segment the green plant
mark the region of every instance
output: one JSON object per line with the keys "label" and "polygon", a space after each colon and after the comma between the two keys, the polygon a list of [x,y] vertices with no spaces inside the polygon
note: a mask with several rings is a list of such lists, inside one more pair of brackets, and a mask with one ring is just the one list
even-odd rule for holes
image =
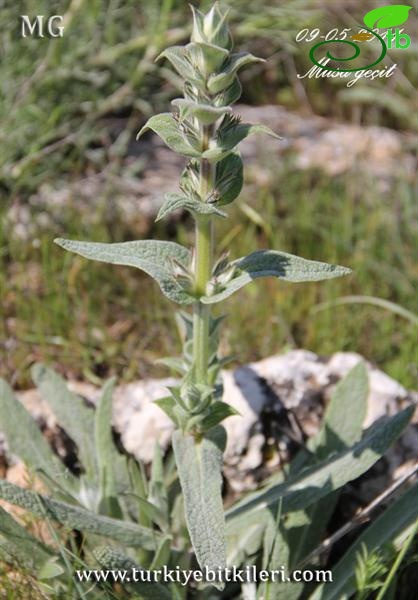
{"label": "green plant", "polygon": [[180,192],[168,194],[157,220],[182,207],[192,213],[196,224],[195,248],[190,252],[187,248],[170,242],[150,240],[112,244],[104,244],[58,239],[57,243],[66,249],[92,259],[140,268],[156,280],[167,297],[180,304],[193,306],[193,319],[186,313],[179,314],[186,330],[183,356],[180,360],[167,359],[165,364],[176,369],[183,376],[180,385],[170,390],[170,395],[157,403],[175,423],[177,429],[173,437],[173,445],[184,495],[186,516],[193,545],[200,565],[214,569],[226,567],[225,533],[221,492],[222,453],[225,445],[225,431],[217,425],[234,412],[230,406],[222,401],[222,388],[218,373],[225,361],[218,356],[218,331],[222,318],[212,318],[211,305],[221,301],[254,279],[271,275],[287,281],[312,281],[331,278],[349,273],[346,268],[310,261],[278,251],[260,251],[230,262],[228,253],[214,259],[214,223],[217,218],[226,218],[223,208],[235,200],[240,193],[243,181],[243,165],[237,147],[242,140],[254,133],[274,134],[264,126],[246,124],[233,114],[230,105],[242,94],[237,72],[241,67],[261,60],[249,53],[232,51],[232,39],[226,23],[226,15],[216,4],[206,15],[193,8],[193,29],[189,45],[167,48],[159,57],[168,59],[184,81],[184,97],[172,101],[176,113],[164,113],[150,118],[138,135],[149,129],[158,134],[170,149],[190,159],[180,180]]}
{"label": "green plant", "polygon": [[[337,388],[326,412],[322,429],[296,456],[285,473],[268,481],[264,487],[235,503],[224,515],[221,488],[222,454],[227,440],[221,421],[235,413],[222,398],[221,368],[228,360],[218,355],[218,338],[222,317],[212,315],[211,308],[256,278],[271,276],[290,282],[317,281],[349,273],[346,268],[308,260],[280,251],[262,250],[232,261],[227,254],[214,258],[214,221],[227,216],[222,209],[238,197],[243,183],[243,165],[236,146],[251,133],[273,133],[263,126],[242,123],[231,111],[230,105],[238,99],[241,89],[236,73],[240,67],[260,60],[248,53],[234,53],[225,13],[216,5],[205,15],[195,9],[191,43],[183,47],[171,47],[163,53],[184,80],[184,97],[172,101],[178,112],[152,116],[140,133],[151,128],[169,147],[190,159],[180,181],[180,192],[168,194],[158,218],[182,207],[191,212],[196,222],[196,245],[192,251],[174,242],[147,240],[108,244],[58,239],[57,244],[82,256],[104,262],[138,267],[156,280],[165,296],[192,311],[182,311],[177,318],[185,334],[182,358],[166,358],[162,362],[180,373],[181,379],[158,404],[174,422],[173,447],[176,464],[164,464],[161,450],[157,447],[149,479],[142,466],[118,452],[112,440],[110,423],[113,380],[106,383],[95,411],[67,389],[63,380],[48,368],[37,364],[33,369],[34,382],[78,450],[79,474],[66,468],[50,448],[37,427],[5,382],[0,383],[0,424],[12,453],[18,455],[42,480],[52,496],[22,489],[6,481],[0,481],[0,497],[46,520],[58,522],[66,530],[82,531],[82,543],[61,532],[66,543],[57,538],[54,545],[41,543],[6,514],[0,514],[0,532],[9,542],[9,558],[34,569],[40,580],[48,579],[51,592],[73,568],[82,568],[94,562],[110,569],[155,569],[164,564],[190,566],[194,561],[189,551],[189,536],[199,567],[222,571],[229,565],[253,564],[274,570],[284,565],[291,571],[314,550],[322,538],[342,486],[367,471],[403,431],[411,418],[411,407],[361,433],[366,408],[367,376],[364,366],[359,364]],[[370,551],[390,533],[391,539],[404,533],[416,518],[418,510],[409,492],[401,498],[402,518],[392,522],[391,528],[373,525],[365,532]],[[182,598],[186,593],[177,585],[126,583],[126,590],[141,597]],[[290,595],[288,585],[269,582],[242,590],[263,599]],[[351,570],[342,570],[334,583],[338,590],[352,588]],[[313,597],[332,597],[320,585]],[[343,560],[355,561],[357,550],[354,546]],[[82,598],[84,586],[78,582],[73,592]],[[221,591],[225,585],[221,575],[215,586]],[[294,584],[292,595],[306,591]],[[388,511],[401,511],[397,502]]]}
{"label": "green plant", "polygon": [[[53,370],[37,364],[31,373],[40,392],[53,411],[59,424],[76,443],[79,459],[78,476],[64,466],[50,448],[33,420],[5,382],[0,382],[0,429],[4,431],[10,452],[21,458],[49,491],[49,496],[22,488],[0,479],[0,498],[29,511],[47,523],[51,539],[42,540],[21,525],[6,511],[0,510],[0,559],[19,569],[23,579],[29,574],[41,591],[63,597],[124,598],[99,584],[92,588],[95,579],[77,582],[74,577],[76,569],[89,573],[92,568],[128,570],[132,569],[193,568],[179,484],[172,460],[164,461],[157,444],[149,478],[141,464],[119,453],[112,440],[109,414],[113,381],[105,385],[95,411],[67,389],[64,381]],[[408,409],[373,427],[361,437],[368,388],[365,368],[361,363],[337,386],[327,409],[321,429],[295,457],[285,472],[266,481],[262,489],[249,495],[226,511],[227,565],[236,567],[255,564],[264,569],[295,569],[310,556],[322,537],[342,487],[349,481],[363,474],[382,456],[408,423],[411,413]],[[333,572],[333,583],[318,587],[312,598],[340,599],[342,593],[353,593],[356,589],[355,569],[359,553],[372,553],[387,542],[399,549],[417,519],[416,484],[396,501],[354,542]],[[127,582],[123,588],[142,597],[185,598],[186,589],[175,583],[166,586]],[[291,594],[296,599],[303,590],[302,584],[261,583],[257,591],[258,597],[273,598]],[[81,541],[74,537],[73,529],[83,533]],[[319,566],[316,559],[309,562],[311,569]],[[229,583],[227,593],[233,593],[234,585]]]}

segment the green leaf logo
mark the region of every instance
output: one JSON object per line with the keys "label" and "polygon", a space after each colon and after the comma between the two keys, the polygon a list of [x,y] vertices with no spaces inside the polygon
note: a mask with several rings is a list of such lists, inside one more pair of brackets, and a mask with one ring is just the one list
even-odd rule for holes
{"label": "green leaf logo", "polygon": [[409,10],[413,7],[406,5],[392,5],[377,8],[372,10],[365,15],[363,20],[366,26],[371,29],[378,27],[379,28],[395,27],[407,22]]}

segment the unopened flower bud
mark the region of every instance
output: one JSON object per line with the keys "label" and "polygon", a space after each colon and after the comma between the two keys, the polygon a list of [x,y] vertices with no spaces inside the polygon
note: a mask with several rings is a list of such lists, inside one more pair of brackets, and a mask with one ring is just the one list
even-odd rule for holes
{"label": "unopened flower bud", "polygon": [[226,21],[227,12],[222,13],[217,2],[216,2],[208,13],[204,16],[203,27],[203,31],[208,42],[221,47],[230,49],[231,45],[231,36]]}
{"label": "unopened flower bud", "polygon": [[226,21],[227,12],[222,13],[217,2],[206,15],[192,6],[193,16],[193,28],[191,38],[191,42],[202,43],[209,43],[230,50],[232,46],[231,36]]}

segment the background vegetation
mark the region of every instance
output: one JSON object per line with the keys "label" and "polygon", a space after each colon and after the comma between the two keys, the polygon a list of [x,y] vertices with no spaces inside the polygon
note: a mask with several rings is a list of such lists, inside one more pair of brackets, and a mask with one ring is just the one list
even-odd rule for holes
{"label": "background vegetation", "polygon": [[[28,366],[38,359],[54,365],[66,375],[98,382],[112,373],[126,380],[164,373],[151,365],[156,357],[174,353],[180,345],[174,333],[172,309],[150,281],[134,271],[107,267],[73,258],[52,244],[52,239],[63,232],[75,238],[102,241],[120,241],[142,237],[167,238],[166,226],[134,218],[129,222],[109,205],[108,199],[123,179],[140,178],[146,163],[133,142],[134,135],[149,115],[166,109],[175,92],[173,72],[154,60],[163,47],[187,39],[187,3],[170,0],[143,2],[136,0],[80,0],[53,2],[24,0],[19,8],[8,0],[2,4],[0,138],[0,287],[3,293],[0,309],[0,374],[17,387],[29,386]],[[294,347],[304,347],[324,355],[340,350],[358,351],[408,387],[416,385],[417,367],[416,329],[410,319],[370,304],[346,304],[316,312],[315,306],[348,295],[364,295],[390,301],[414,314],[416,307],[418,210],[414,198],[416,187],[401,163],[385,191],[374,174],[328,176],[317,170],[299,171],[291,158],[278,159],[270,155],[263,158],[268,177],[251,174],[234,216],[234,229],[219,227],[218,244],[238,256],[268,246],[315,259],[349,265],[355,276],[295,290],[271,281],[247,288],[239,299],[229,299],[225,347],[236,352],[240,363]],[[417,41],[408,50],[392,52],[387,61],[397,62],[399,75],[389,80],[362,82],[350,89],[336,79],[296,79],[295,74],[308,70],[307,45],[294,43],[295,34],[304,27],[353,27],[376,3],[365,6],[348,1],[337,3],[308,0],[261,2],[230,0],[231,20],[238,48],[245,37],[246,48],[270,60],[244,74],[242,101],[249,104],[281,104],[309,119],[313,113],[342,122],[385,126],[404,132],[406,149],[415,150],[416,114],[413,109],[418,67],[412,57]],[[80,213],[78,202],[62,206],[53,219],[37,204],[38,190],[59,190],[87,176],[105,173],[104,198],[91,198],[91,207]],[[18,14],[52,14],[65,14],[64,38],[21,39]],[[184,217],[167,228],[172,238],[188,243],[192,223]],[[407,28],[412,32],[417,15],[411,15]],[[10,224],[10,212],[16,216],[13,228]]]}
{"label": "background vegetation", "polygon": [[[57,235],[99,241],[121,241],[146,237],[175,239],[186,245],[192,236],[191,222],[185,215],[169,224],[155,224],[143,213],[140,199],[135,206],[110,202],[125,181],[140,181],[148,165],[133,139],[149,115],[167,109],[177,81],[171,70],[153,60],[165,46],[188,39],[189,8],[178,0],[96,0],[20,1],[5,0],[0,3],[1,100],[0,105],[0,373],[16,390],[32,386],[29,367],[36,361],[47,362],[69,378],[87,379],[97,384],[110,374],[127,381],[164,372],[152,364],[156,357],[178,353],[180,344],[175,335],[172,308],[150,281],[133,270],[103,266],[73,257],[51,243]],[[333,176],[317,169],[299,170],[292,155],[279,158],[265,151],[257,160],[262,169],[250,168],[241,200],[232,210],[234,227],[219,225],[218,246],[223,249],[231,247],[233,256],[245,255],[256,248],[272,247],[314,259],[351,266],[354,276],[298,289],[268,281],[246,288],[239,297],[228,300],[224,351],[237,354],[237,364],[300,346],[325,355],[342,350],[359,352],[406,386],[417,385],[416,312],[418,217],[415,182],[402,161],[385,186],[375,174],[364,169]],[[413,37],[410,49],[389,53],[388,64],[398,63],[396,78],[363,82],[348,90],[340,80],[295,78],[310,67],[306,44],[294,42],[298,30],[320,26],[323,31],[357,25],[365,13],[383,2],[285,0],[228,0],[236,44],[270,60],[243,73],[244,103],[252,105],[277,104],[305,119],[307,130],[315,114],[334,122],[384,126],[400,133],[405,153],[413,156],[417,146],[417,120],[414,103],[418,66],[413,57],[418,42]],[[409,598],[416,574],[417,544],[411,535],[403,556],[387,546],[364,556],[356,565],[357,598],[366,598],[392,577],[389,571],[397,555],[399,587],[389,593]],[[0,597],[44,597],[48,590],[34,581],[32,568],[10,571],[10,565],[0,564]],[[19,14],[65,14],[64,38],[21,39]],[[82,187],[97,175],[103,192],[96,198],[94,186],[72,202],[59,203],[60,193],[77,183]],[[38,532],[41,525],[26,514],[27,529],[50,543],[52,527]],[[8,432],[18,446],[35,436],[21,435],[23,419],[16,417],[16,434]],[[68,569],[68,581],[61,592],[64,599],[73,591],[72,571],[77,561]],[[416,31],[417,17],[411,13],[407,31]],[[68,540],[53,538],[52,542],[61,552]],[[39,199],[48,194],[53,198],[49,210]],[[100,597],[116,597],[110,589]],[[354,303],[337,303],[348,296]],[[170,470],[165,479],[174,484]],[[205,9],[209,2],[194,2]]]}

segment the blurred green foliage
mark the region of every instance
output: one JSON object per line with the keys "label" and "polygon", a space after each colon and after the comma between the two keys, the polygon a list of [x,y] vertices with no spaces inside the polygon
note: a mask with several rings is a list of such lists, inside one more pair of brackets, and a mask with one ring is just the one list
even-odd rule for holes
{"label": "blurred green foliage", "polygon": [[[178,351],[171,310],[152,284],[134,272],[97,265],[66,255],[52,245],[56,230],[28,242],[10,236],[4,218],[12,202],[24,205],[41,184],[57,185],[109,168],[123,176],[134,135],[148,115],[166,109],[178,82],[166,65],[153,61],[164,47],[187,39],[188,5],[178,1],[113,0],[31,1],[4,0],[1,7],[0,200],[0,285],[2,292],[0,315],[0,373],[15,385],[28,386],[27,367],[35,360],[50,360],[69,375],[96,381],[113,372],[127,380],[164,372],[150,366],[156,357]],[[245,300],[228,300],[229,318],[225,349],[239,350],[240,363],[293,347],[305,347],[324,354],[340,350],[359,351],[406,385],[415,385],[417,373],[416,331],[408,321],[372,305],[346,305],[313,314],[311,306],[343,295],[360,294],[387,299],[417,313],[414,291],[418,277],[416,258],[418,218],[413,185],[400,175],[389,193],[379,193],[374,177],[328,177],[315,172],[297,173],[290,162],[269,164],[268,155],[264,162],[274,175],[265,185],[246,187],[240,207],[234,208],[235,228],[218,230],[218,245],[232,247],[234,257],[266,245],[312,258],[349,265],[355,273],[353,277],[319,286],[312,284],[293,290],[272,280],[245,290]],[[368,2],[364,5],[303,0],[254,3],[247,0],[230,0],[232,26],[237,48],[245,37],[247,49],[270,60],[243,73],[244,103],[279,103],[308,116],[313,113],[365,125],[376,124],[413,132],[417,125],[413,108],[418,67],[412,56],[418,42],[414,38],[408,51],[392,51],[387,63],[397,62],[399,75],[390,80],[361,82],[349,89],[338,79],[297,79],[294,75],[310,68],[307,43],[295,43],[295,34],[304,27],[326,30],[361,25],[363,14],[380,3]],[[62,213],[63,229],[74,238],[108,241],[127,239],[134,235],[115,218],[89,228],[72,205]],[[65,14],[64,38],[21,39],[19,14]],[[188,219],[169,226],[170,236],[186,244],[192,231]],[[146,236],[167,237],[159,223]],[[245,319],[251,320],[256,339],[241,326]],[[411,14],[407,29],[413,31],[417,16]],[[193,3],[205,8],[210,2]]]}
{"label": "blurred green foliage", "polygon": [[[165,107],[177,80],[170,70],[154,62],[163,47],[187,39],[187,3],[171,0],[151,2],[130,0],[59,0],[55,2],[24,0],[17,6],[13,0],[5,0],[1,13],[1,76],[2,102],[0,106],[0,181],[13,191],[32,190],[41,182],[63,173],[75,174],[89,167],[96,168],[108,161],[112,147],[115,154],[124,153],[129,136],[148,115]],[[290,4],[282,0],[261,4],[243,0],[229,0],[237,48],[243,39],[250,40],[250,49],[270,60],[266,65],[252,69],[246,76],[253,82],[245,100],[256,102],[274,101],[331,116],[348,116],[352,113],[364,123],[385,124],[402,127],[418,126],[414,105],[418,66],[413,59],[417,41],[413,40],[409,50],[393,51],[388,56],[388,66],[396,62],[401,75],[389,83],[378,80],[348,89],[341,82],[333,79],[300,81],[294,76],[311,68],[306,42],[296,43],[295,37],[299,29],[320,27],[324,33],[333,28],[361,26],[363,13],[377,4],[369,1],[366,6],[353,7],[351,2],[333,3],[314,0],[295,0]],[[63,14],[65,31],[62,38],[20,38],[20,14],[35,15]],[[124,118],[123,129],[109,127],[109,116]],[[416,16],[411,15],[408,25],[413,32]],[[198,6],[206,7],[211,2],[194,2]],[[96,147],[105,148],[103,153],[91,152]]]}

